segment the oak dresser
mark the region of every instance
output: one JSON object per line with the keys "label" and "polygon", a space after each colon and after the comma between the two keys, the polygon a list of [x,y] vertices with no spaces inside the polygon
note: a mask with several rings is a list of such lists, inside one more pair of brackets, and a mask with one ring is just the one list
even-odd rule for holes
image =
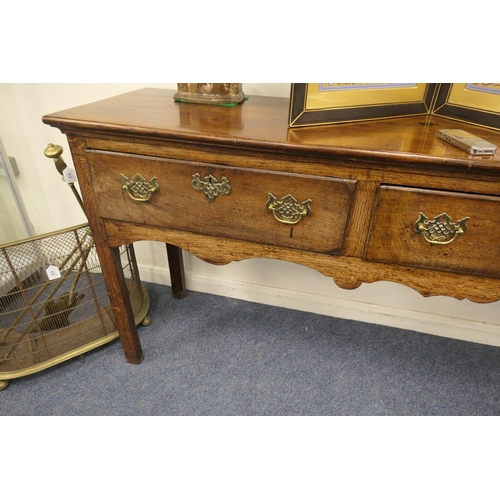
{"label": "oak dresser", "polygon": [[391,281],[410,286],[425,296],[444,295],[480,302],[500,300],[500,152],[491,157],[473,157],[436,138],[439,128],[464,128],[500,146],[500,132],[430,116],[419,116],[351,124],[288,128],[289,99],[252,96],[244,103],[231,107],[174,102],[174,90],[143,89],[42,117],[44,122],[61,130],[67,137],[126,358],[130,363],[140,363],[143,355],[119,259],[119,247],[142,239],[166,242],[174,296],[182,297],[185,290],[181,248],[210,263],[219,264],[256,257],[280,259],[311,267],[330,277],[342,288],[354,289],[364,282]]}

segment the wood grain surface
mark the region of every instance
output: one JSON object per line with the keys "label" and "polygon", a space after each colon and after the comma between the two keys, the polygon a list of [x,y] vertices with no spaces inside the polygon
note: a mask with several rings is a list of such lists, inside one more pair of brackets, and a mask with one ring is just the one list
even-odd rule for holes
{"label": "wood grain surface", "polygon": [[[436,138],[439,128],[464,128],[500,146],[500,132],[432,116],[422,116],[338,125],[288,128],[289,99],[253,96],[235,108],[174,102],[174,90],[145,89],[44,116],[43,121],[67,134],[82,193],[127,360],[135,364],[141,361],[142,353],[116,251],[120,245],[141,240],[155,240],[167,243],[176,296],[183,297],[185,287],[180,248],[216,265],[257,257],[285,260],[307,266],[333,278],[339,286],[351,290],[364,282],[391,281],[410,286],[425,296],[444,295],[481,302],[500,300],[500,153],[487,157],[474,157]],[[414,226],[421,213],[430,219],[446,212],[454,222],[467,217],[467,230],[448,245],[430,244]],[[269,192],[278,199],[290,194],[300,203],[311,199],[311,214],[294,225],[281,224],[266,207]],[[121,187],[122,174],[130,179],[138,173],[148,181],[156,177],[160,190],[147,202],[134,201]],[[194,174],[228,180],[232,194],[217,196],[212,202],[190,185]]]}

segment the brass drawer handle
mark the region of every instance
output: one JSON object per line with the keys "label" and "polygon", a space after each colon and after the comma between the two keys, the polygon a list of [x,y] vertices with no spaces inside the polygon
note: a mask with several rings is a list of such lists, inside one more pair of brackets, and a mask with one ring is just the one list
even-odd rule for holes
{"label": "brass drawer handle", "polygon": [[193,175],[191,183],[192,188],[198,192],[204,193],[211,204],[219,195],[228,196],[233,191],[226,177],[222,177],[221,182],[218,181],[217,178],[212,175],[206,175],[202,181],[201,179],[201,175],[197,173]]}
{"label": "brass drawer handle", "polygon": [[414,223],[414,227],[417,232],[423,235],[426,241],[432,244],[438,244],[442,245],[451,243],[459,236],[465,233],[467,229],[466,221],[470,219],[470,217],[466,217],[453,224],[451,217],[447,213],[443,213],[430,220],[421,212],[419,214],[419,219]]}
{"label": "brass drawer handle", "polygon": [[129,179],[125,175],[121,174],[121,186],[133,200],[141,202],[149,201],[155,193],[156,194],[159,190],[159,186],[157,182],[157,178],[153,177],[148,183],[140,174],[136,174],[133,178]]}
{"label": "brass drawer handle", "polygon": [[275,196],[268,192],[268,200],[265,207],[270,211],[279,222],[286,224],[297,224],[302,218],[307,217],[311,214],[310,204],[313,201],[309,199],[300,204],[293,196],[289,194],[279,200]]}

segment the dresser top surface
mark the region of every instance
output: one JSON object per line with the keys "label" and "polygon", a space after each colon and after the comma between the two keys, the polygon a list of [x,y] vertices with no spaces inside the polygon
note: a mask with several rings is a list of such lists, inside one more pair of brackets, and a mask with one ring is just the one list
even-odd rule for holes
{"label": "dresser top surface", "polygon": [[[387,161],[410,161],[420,163],[434,163],[492,170],[500,170],[500,132],[434,116],[421,116],[360,122],[355,123],[288,128],[289,99],[271,97],[251,96],[243,103],[232,107],[174,102],[174,90],[146,88],[44,116],[43,122],[60,129],[65,134],[108,134],[148,139],[171,139],[240,147],[304,152],[314,150],[316,154],[383,159]],[[475,157],[452,146],[437,138],[437,131],[442,128],[460,128],[465,129],[499,146],[497,153],[490,157]]]}

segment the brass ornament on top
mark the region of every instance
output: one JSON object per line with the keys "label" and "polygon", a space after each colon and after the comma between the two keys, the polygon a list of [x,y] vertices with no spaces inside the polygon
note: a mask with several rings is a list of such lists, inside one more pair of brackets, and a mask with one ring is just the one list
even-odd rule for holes
{"label": "brass ornament on top", "polygon": [[174,100],[181,102],[186,102],[203,104],[226,105],[235,105],[244,101],[247,98],[242,90],[242,83],[178,83],[178,91],[174,96]]}

